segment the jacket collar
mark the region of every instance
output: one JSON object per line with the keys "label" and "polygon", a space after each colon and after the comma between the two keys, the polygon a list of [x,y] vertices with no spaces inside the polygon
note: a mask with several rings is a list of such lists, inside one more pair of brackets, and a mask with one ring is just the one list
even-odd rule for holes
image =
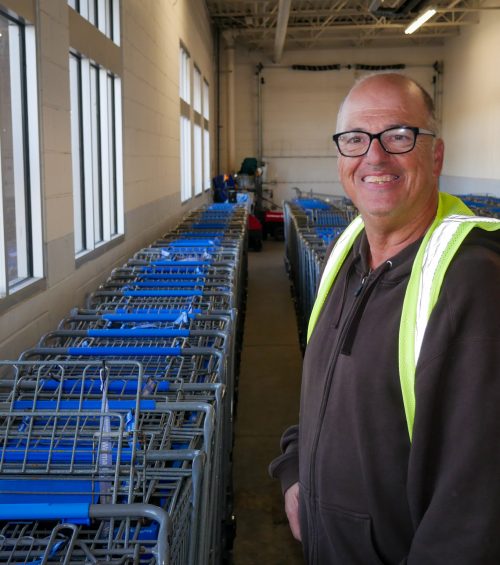
{"label": "jacket collar", "polygon": [[[406,277],[410,274],[416,254],[423,239],[423,237],[417,240],[389,259],[392,265],[390,269],[385,271],[384,280],[397,282],[401,279]],[[353,245],[352,263],[356,263],[354,267],[358,275],[363,275],[370,272],[369,259],[369,244],[367,239],[365,230],[364,229]],[[383,264],[377,267],[374,272],[375,273],[385,265]]]}

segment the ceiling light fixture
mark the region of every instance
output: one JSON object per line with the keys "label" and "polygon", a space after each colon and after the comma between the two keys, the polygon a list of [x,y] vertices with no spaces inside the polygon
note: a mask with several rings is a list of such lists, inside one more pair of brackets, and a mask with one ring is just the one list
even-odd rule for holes
{"label": "ceiling light fixture", "polygon": [[437,13],[437,10],[434,8],[430,8],[411,23],[405,30],[405,34],[411,34],[417,30],[420,27]]}

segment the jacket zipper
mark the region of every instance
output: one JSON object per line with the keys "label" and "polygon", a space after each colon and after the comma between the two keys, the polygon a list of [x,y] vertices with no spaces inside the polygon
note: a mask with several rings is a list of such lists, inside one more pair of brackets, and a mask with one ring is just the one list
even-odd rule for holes
{"label": "jacket zipper", "polygon": [[[355,298],[339,334],[334,351],[328,363],[328,379],[326,383],[320,408],[318,423],[311,452],[311,462],[309,476],[309,481],[311,493],[311,499],[316,504],[315,500],[316,494],[316,484],[314,479],[316,466],[315,462],[321,427],[326,409],[327,399],[329,395],[333,379],[334,368],[336,364],[346,332],[353,320],[359,303],[366,288],[366,284],[370,277],[371,270],[361,278],[360,284],[354,294]],[[314,535],[309,538],[313,540],[313,563],[316,563],[317,545],[317,541]],[[312,512],[311,516],[314,522],[316,519],[316,513]],[[315,523],[312,528],[312,532],[318,531]]]}
{"label": "jacket zipper", "polygon": [[363,276],[360,282],[360,285],[356,290],[354,294],[354,295],[357,299],[361,293],[366,282],[372,271],[370,269],[367,274]]}

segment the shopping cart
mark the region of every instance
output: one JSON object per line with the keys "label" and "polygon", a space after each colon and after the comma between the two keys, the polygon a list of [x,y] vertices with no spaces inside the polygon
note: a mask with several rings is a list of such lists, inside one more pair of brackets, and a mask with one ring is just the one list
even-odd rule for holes
{"label": "shopping cart", "polygon": [[313,305],[320,278],[321,268],[328,248],[339,236],[352,219],[357,215],[357,211],[348,199],[338,199],[335,203],[327,202],[319,198],[307,198],[303,197],[284,204],[286,265],[292,284],[299,331],[299,338],[302,350],[305,349],[308,322]]}
{"label": "shopping cart", "polygon": [[[70,562],[86,562],[88,555],[95,555],[98,559],[124,557],[129,562],[139,562],[139,555],[144,552],[157,562],[196,563],[205,558],[206,545],[200,527],[208,512],[209,463],[212,440],[212,408],[208,405],[184,403],[154,403],[136,398],[132,400],[112,398],[101,370],[102,398],[97,401],[80,398],[76,400],[12,399],[0,414],[0,436],[2,440],[0,458],[0,516],[3,530],[11,529],[20,521],[33,521],[42,537],[38,545],[42,547],[55,523],[60,528],[60,519],[74,526],[74,536]],[[63,543],[49,543],[46,548],[52,560],[57,549],[68,552]],[[150,522],[143,525],[136,517],[158,516],[159,527]],[[18,555],[19,545],[10,543]],[[166,532],[166,542],[158,537]],[[199,414],[206,415],[201,424]],[[204,453],[196,447],[206,447]]]}
{"label": "shopping cart", "polygon": [[[198,535],[205,556],[211,554],[216,560],[220,549],[221,529],[228,510],[231,479],[228,465],[232,444],[226,434],[228,426],[224,411],[224,386],[219,384],[199,384],[173,383],[163,380],[143,380],[143,372],[140,363],[111,361],[106,364],[108,375],[103,391],[102,374],[102,364],[98,362],[82,362],[19,361],[1,363],[5,380],[10,386],[10,395],[4,399],[4,405],[12,409],[26,406],[46,409],[51,406],[57,406],[60,411],[65,407],[79,413],[84,408],[101,406],[104,393],[109,404],[108,408],[114,410],[136,404],[138,395],[145,402],[139,402],[142,413],[133,419],[134,431],[138,431],[144,448],[150,453],[168,447],[168,442],[193,448],[200,447],[206,452],[210,471],[207,475],[202,506],[205,516],[199,519],[203,522],[203,535]],[[165,422],[165,408],[183,409],[173,422]],[[194,438],[204,437],[202,446],[193,444]],[[206,414],[201,414],[200,410],[207,410],[207,403],[214,409]],[[130,428],[132,421],[127,412],[127,424]],[[213,434],[212,447],[209,440]]]}
{"label": "shopping cart", "polygon": [[37,347],[24,351],[16,362],[0,362],[2,385],[0,391],[0,561],[31,563],[124,563],[217,564],[222,561],[224,530],[232,518],[231,458],[233,439],[233,411],[245,300],[246,275],[247,208],[221,204],[189,213],[176,228],[133,256],[90,295],[85,308],[74,309],[54,331],[42,336]]}

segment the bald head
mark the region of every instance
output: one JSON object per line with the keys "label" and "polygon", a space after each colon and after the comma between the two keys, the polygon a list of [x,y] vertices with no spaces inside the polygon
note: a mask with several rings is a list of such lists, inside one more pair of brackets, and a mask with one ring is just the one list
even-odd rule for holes
{"label": "bald head", "polygon": [[387,101],[388,92],[398,92],[404,95],[420,108],[415,109],[423,111],[427,122],[424,126],[435,132],[437,127],[435,113],[435,108],[433,100],[426,90],[414,80],[401,74],[395,73],[378,73],[365,76],[355,82],[355,83],[340,106],[337,119],[337,131],[343,131],[344,115],[344,111],[349,104],[350,100],[355,99],[360,95],[367,96],[375,108],[378,105],[383,106]]}
{"label": "bald head", "polygon": [[[438,198],[438,183],[444,156],[444,144],[435,134],[433,127],[432,102],[419,85],[403,75],[385,73],[366,77],[355,84],[344,101],[339,113],[337,132],[364,132],[370,139],[365,152],[357,155],[338,154],[337,163],[339,178],[347,194],[352,200],[362,215],[370,246],[375,245],[375,239],[411,242],[421,237],[435,216]],[[401,130],[405,129],[415,132],[413,136],[406,134],[405,140],[413,140],[414,144],[406,151],[388,151],[381,135],[393,131],[391,141],[399,142]],[[366,139],[366,135],[362,136],[353,134],[350,138],[355,152],[360,138]]]}

